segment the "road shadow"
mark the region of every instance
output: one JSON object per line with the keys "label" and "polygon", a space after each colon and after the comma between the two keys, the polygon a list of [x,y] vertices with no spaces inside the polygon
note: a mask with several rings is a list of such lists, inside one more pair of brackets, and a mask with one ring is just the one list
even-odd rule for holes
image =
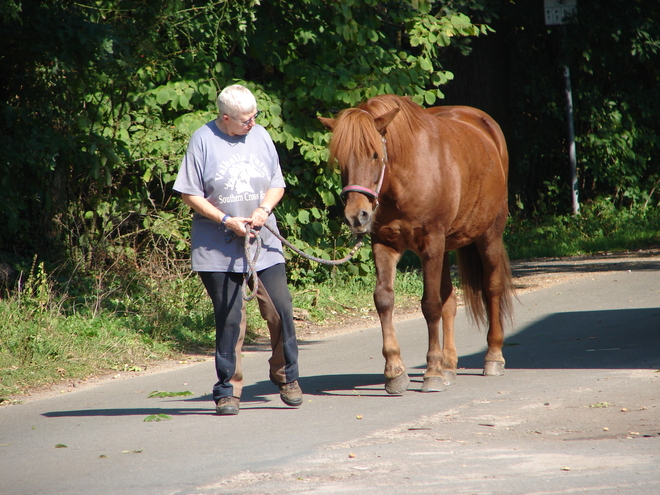
{"label": "road shadow", "polygon": [[[76,417],[92,417],[103,416],[107,417],[138,416],[144,417],[162,414],[171,416],[210,415],[215,414],[215,407],[211,393],[192,397],[152,398],[145,397],[145,406],[128,408],[108,408],[54,411],[41,414],[49,418]],[[305,396],[355,396],[361,393],[367,393],[371,396],[380,395],[387,395],[383,388],[384,381],[382,374],[350,374],[302,376],[299,381]],[[266,407],[269,403],[273,403],[273,395],[278,395],[278,388],[267,379],[244,387],[241,399],[241,409],[280,409],[288,407],[280,404],[278,398],[272,407]],[[411,374],[411,380],[415,381],[415,374]]]}
{"label": "road shadow", "polygon": [[[188,408],[190,407],[175,407],[171,404],[164,405],[162,402],[157,402],[152,406],[148,406],[137,408],[112,408],[56,411],[42,413],[42,416],[50,418],[73,417],[92,417],[103,416],[110,417],[133,416],[141,416],[145,417],[155,415],[164,414],[170,416],[207,415],[215,413],[215,409],[210,407]],[[177,402],[181,402],[180,398]]]}
{"label": "road shadow", "polygon": [[[560,313],[552,314],[507,338],[503,352],[509,369],[660,369],[660,308],[642,308]],[[459,367],[470,368],[479,368],[483,366],[484,353],[459,356]]]}
{"label": "road shadow", "polygon": [[300,380],[301,386],[307,395],[342,396],[355,396],[361,394],[368,394],[369,396],[388,395],[384,390],[384,377],[382,373],[364,374],[347,374],[319,375],[302,377]]}

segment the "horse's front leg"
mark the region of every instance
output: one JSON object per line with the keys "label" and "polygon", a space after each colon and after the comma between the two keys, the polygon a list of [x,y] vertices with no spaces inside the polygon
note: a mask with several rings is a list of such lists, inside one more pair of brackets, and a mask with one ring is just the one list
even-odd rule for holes
{"label": "horse's front leg", "polygon": [[[424,290],[422,300],[422,311],[427,324],[428,334],[427,368],[424,377],[424,382],[421,389],[422,392],[435,392],[444,390],[446,385],[454,381],[448,380],[443,369],[447,360],[444,353],[449,352],[450,367],[452,361],[451,356],[453,351],[455,371],[455,351],[453,335],[453,323],[455,311],[455,299],[452,299],[451,280],[449,269],[448,254],[444,253],[443,244],[440,251],[432,253],[424,253],[422,257],[424,284]],[[444,352],[439,336],[440,321],[445,315],[445,308],[449,310],[447,320],[443,319],[443,336]],[[449,290],[445,287],[447,279],[450,285]],[[450,312],[453,303],[454,313]]]}
{"label": "horse's front leg", "polygon": [[377,280],[374,295],[375,306],[378,313],[382,329],[383,343],[382,352],[385,359],[385,389],[390,394],[401,394],[408,388],[410,380],[400,354],[400,347],[396,335],[396,330],[393,323],[394,298],[394,282],[396,274],[396,265],[401,256],[399,252],[372,239],[372,247],[376,269]]}

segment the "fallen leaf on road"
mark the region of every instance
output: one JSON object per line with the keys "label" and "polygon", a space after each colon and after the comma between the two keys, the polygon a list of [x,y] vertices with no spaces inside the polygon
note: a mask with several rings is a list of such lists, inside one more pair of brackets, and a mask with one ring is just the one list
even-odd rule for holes
{"label": "fallen leaf on road", "polygon": [[190,391],[180,391],[176,392],[158,391],[152,391],[147,398],[155,398],[153,397],[161,398],[170,397],[187,396],[194,394]]}
{"label": "fallen leaf on road", "polygon": [[147,416],[143,421],[145,422],[149,422],[156,421],[156,422],[166,420],[170,420],[173,418],[172,417],[166,414],[160,413],[162,414],[156,414]]}

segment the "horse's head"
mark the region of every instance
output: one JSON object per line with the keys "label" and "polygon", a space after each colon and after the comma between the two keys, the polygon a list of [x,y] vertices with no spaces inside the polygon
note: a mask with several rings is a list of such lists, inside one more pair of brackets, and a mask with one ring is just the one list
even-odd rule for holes
{"label": "horse's head", "polygon": [[339,163],[343,186],[342,194],[345,204],[344,210],[345,220],[354,234],[367,234],[371,229],[374,214],[378,205],[378,197],[384,177],[387,160],[386,144],[384,138],[387,127],[399,111],[399,108],[395,108],[377,117],[363,109],[351,108],[340,113],[337,119],[319,117],[319,120],[334,134],[330,143],[330,160]]}

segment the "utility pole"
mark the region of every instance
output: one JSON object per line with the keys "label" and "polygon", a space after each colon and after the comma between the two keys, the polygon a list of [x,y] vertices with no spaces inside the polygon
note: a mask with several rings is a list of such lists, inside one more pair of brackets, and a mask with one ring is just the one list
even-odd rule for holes
{"label": "utility pole", "polygon": [[576,150],[574,128],[572,93],[570,75],[570,70],[568,65],[564,65],[563,70],[565,85],[566,107],[566,115],[568,135],[568,147],[569,163],[571,175],[572,202],[573,214],[575,215],[579,214],[578,188]]}
{"label": "utility pole", "polygon": [[[566,112],[568,147],[568,153],[570,172],[572,204],[573,215],[579,214],[577,167],[572,96],[572,91],[570,75],[570,69],[566,63],[562,67],[565,86]],[[565,39],[565,19],[576,12],[577,8],[577,0],[544,0],[545,16],[545,25],[550,26],[559,25],[562,38]]]}

